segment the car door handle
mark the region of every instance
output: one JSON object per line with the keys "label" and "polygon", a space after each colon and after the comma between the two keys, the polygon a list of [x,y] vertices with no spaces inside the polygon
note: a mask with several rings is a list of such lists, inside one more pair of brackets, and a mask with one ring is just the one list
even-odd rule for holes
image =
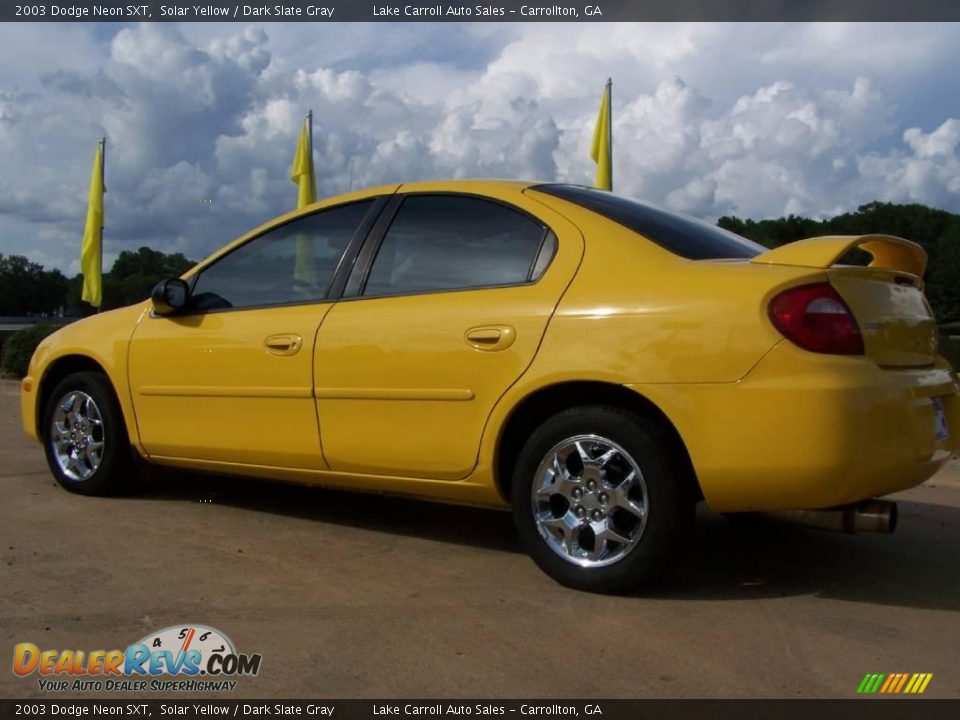
{"label": "car door handle", "polygon": [[469,329],[465,334],[465,339],[468,344],[476,349],[486,351],[496,351],[505,349],[512,345],[516,337],[514,328],[507,326],[483,326]]}
{"label": "car door handle", "polygon": [[301,336],[294,334],[280,334],[267,337],[263,343],[268,353],[283,356],[295,355],[300,349],[302,345],[302,340]]}

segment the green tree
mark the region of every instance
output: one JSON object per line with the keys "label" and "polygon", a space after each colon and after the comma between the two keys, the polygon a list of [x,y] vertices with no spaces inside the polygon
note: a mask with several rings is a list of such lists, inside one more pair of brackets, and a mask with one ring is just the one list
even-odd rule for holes
{"label": "green tree", "polygon": [[[145,247],[141,247],[136,251],[123,251],[116,259],[110,271],[103,276],[103,310],[112,309],[137,303],[148,298],[152,289],[160,280],[178,276],[196,264],[181,253],[168,254]],[[86,315],[96,311],[81,300],[82,284],[82,275],[77,275],[70,282],[67,304],[69,314]]]}
{"label": "green tree", "polygon": [[21,379],[27,373],[29,362],[38,344],[48,335],[57,330],[57,326],[46,324],[35,324],[18,331],[6,338],[0,351],[0,369]]}
{"label": "green tree", "polygon": [[139,248],[136,252],[122,251],[115,261],[110,272],[111,276],[119,278],[125,278],[138,275],[145,276],[156,276],[161,279],[180,275],[195,264],[180,253],[167,254],[144,246]]}
{"label": "green tree", "polygon": [[[926,277],[926,292],[938,321],[943,322],[960,319],[960,215],[918,204],[897,204],[881,202],[873,202],[861,206],[855,211],[824,220],[816,220],[794,216],[756,221],[730,216],[719,218],[718,225],[771,248],[805,238],[821,235],[858,235],[876,233],[895,235],[917,242],[926,250],[929,259]],[[842,259],[845,263],[864,264],[870,259],[866,253],[855,251]]]}
{"label": "green tree", "polygon": [[939,320],[943,322],[960,319],[960,217],[955,217],[938,240],[934,255],[936,262],[932,262],[927,273],[927,294]]}
{"label": "green tree", "polygon": [[54,314],[66,303],[68,284],[67,278],[58,270],[47,271],[39,264],[29,261],[26,257],[14,255],[5,257],[0,253],[0,315],[13,316]]}
{"label": "green tree", "polygon": [[120,253],[104,282],[105,308],[120,307],[136,303],[148,298],[153,287],[160,281],[167,278],[179,276],[195,264],[180,253],[168,254],[145,247],[141,247],[136,252],[126,251]]}

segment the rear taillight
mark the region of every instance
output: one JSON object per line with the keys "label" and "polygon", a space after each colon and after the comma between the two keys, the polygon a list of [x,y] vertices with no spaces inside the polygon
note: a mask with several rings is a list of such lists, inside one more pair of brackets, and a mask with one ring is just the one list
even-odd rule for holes
{"label": "rear taillight", "polygon": [[848,306],[829,283],[824,282],[791,288],[777,295],[770,303],[769,316],[775,327],[788,339],[800,347],[810,351],[821,353],[857,355],[864,353],[863,340],[858,326]]}

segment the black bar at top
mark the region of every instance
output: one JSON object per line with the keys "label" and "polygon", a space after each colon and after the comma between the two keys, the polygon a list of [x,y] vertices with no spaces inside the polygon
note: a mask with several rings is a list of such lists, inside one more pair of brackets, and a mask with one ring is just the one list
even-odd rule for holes
{"label": "black bar at top", "polygon": [[448,2],[393,0],[286,0],[274,1],[156,0],[1,0],[0,21],[166,22],[185,21],[280,22],[512,22],[741,21],[773,22],[782,21],[960,21],[960,4],[954,0],[591,0],[493,0],[486,2]]}

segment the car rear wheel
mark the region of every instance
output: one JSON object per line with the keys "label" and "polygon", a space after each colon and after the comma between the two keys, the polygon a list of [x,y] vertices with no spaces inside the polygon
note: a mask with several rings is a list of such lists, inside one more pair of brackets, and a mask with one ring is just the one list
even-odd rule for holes
{"label": "car rear wheel", "polygon": [[660,577],[691,528],[694,503],[668,435],[652,420],[617,407],[585,406],[562,411],[542,424],[528,439],[516,464],[512,490],[514,518],[522,544],[540,567],[555,580],[570,587],[597,592],[624,592]]}
{"label": "car rear wheel", "polygon": [[132,455],[121,410],[108,380],[103,374],[94,372],[78,372],[63,378],[50,393],[44,413],[43,434],[48,465],[59,484],[70,491],[88,495],[103,495],[115,493],[130,480],[133,468]]}

